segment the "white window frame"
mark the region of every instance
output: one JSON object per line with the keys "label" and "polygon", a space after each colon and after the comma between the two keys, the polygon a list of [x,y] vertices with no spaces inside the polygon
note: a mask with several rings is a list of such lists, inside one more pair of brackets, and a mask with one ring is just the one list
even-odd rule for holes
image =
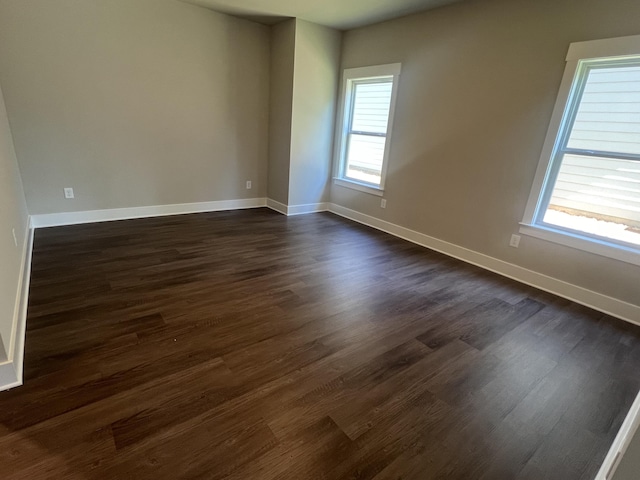
{"label": "white window frame", "polygon": [[[379,196],[383,196],[384,192],[395,112],[398,88],[398,82],[401,71],[401,63],[348,69],[344,69],[341,98],[336,128],[336,145],[334,157],[334,184]],[[392,77],[392,89],[388,123],[386,135],[385,147],[382,164],[380,185],[354,180],[345,176],[345,171],[349,129],[351,121],[353,108],[354,85],[358,82]]]}
{"label": "white window frame", "polygon": [[554,184],[554,180],[561,163],[558,154],[569,132],[570,125],[575,113],[572,107],[577,106],[576,99],[582,92],[585,68],[591,63],[599,61],[621,61],[640,57],[640,35],[627,37],[571,43],[566,59],[567,63],[531,190],[520,229],[520,233],[625,262],[640,265],[640,248],[631,244],[541,222]]}

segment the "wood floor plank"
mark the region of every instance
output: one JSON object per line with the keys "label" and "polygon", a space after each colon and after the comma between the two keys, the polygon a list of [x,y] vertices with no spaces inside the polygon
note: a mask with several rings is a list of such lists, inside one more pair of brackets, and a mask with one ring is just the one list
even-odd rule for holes
{"label": "wood floor plank", "polygon": [[509,480],[553,478],[592,479],[640,387],[640,328],[328,213],[286,218],[265,208],[38,229],[35,236],[27,328],[24,387],[0,393],[0,471],[9,479],[148,479],[456,479]]}
{"label": "wood floor plank", "polygon": [[[351,439],[356,439],[365,432],[371,429],[382,418],[387,418],[396,416],[395,412],[401,415],[404,408],[420,396],[433,393],[428,388],[428,380],[432,378],[450,363],[455,362],[463,355],[474,355],[474,349],[461,341],[453,341],[448,345],[428,355],[405,370],[385,381],[377,384],[375,388],[348,402],[342,403],[329,414]],[[397,394],[403,392],[402,396]]]}

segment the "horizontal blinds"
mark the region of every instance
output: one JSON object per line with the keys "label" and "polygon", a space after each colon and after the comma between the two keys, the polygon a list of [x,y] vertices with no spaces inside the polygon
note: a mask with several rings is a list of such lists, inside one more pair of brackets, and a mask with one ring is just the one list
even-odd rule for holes
{"label": "horizontal blinds", "polygon": [[630,154],[640,154],[640,66],[621,67],[594,68],[590,70],[573,127],[567,145],[570,148]]}
{"label": "horizontal blinds", "polygon": [[393,83],[391,79],[388,81],[369,83],[357,83],[354,85],[353,114],[351,126],[351,132],[365,132],[375,134],[386,134],[387,131]]}

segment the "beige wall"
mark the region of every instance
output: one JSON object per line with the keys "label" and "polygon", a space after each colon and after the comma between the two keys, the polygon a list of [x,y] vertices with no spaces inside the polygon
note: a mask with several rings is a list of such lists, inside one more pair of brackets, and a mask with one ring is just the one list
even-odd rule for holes
{"label": "beige wall", "polygon": [[[208,201],[266,196],[269,92],[269,28],[174,0],[28,0],[1,0],[0,5],[0,81],[3,87],[29,207],[32,214]],[[74,187],[76,200],[64,200],[63,187]],[[245,190],[246,179],[253,182],[253,190]]]}
{"label": "beige wall", "polygon": [[270,140],[268,176],[268,194],[270,198],[288,206],[306,205],[329,201],[329,183],[332,160],[333,135],[340,63],[341,35],[339,31],[297,19],[291,19],[272,26],[271,45]]}
{"label": "beige wall", "polygon": [[289,202],[289,186],[292,119],[294,71],[296,34],[296,20],[292,19],[280,23],[271,27],[271,60],[269,134],[268,187],[268,197],[287,206]]}
{"label": "beige wall", "polygon": [[[0,361],[5,353],[9,353],[9,349],[16,304],[16,300],[19,289],[19,280],[22,267],[22,257],[28,219],[27,209],[14,149],[12,137],[3,99],[2,90],[0,90],[0,338]],[[14,229],[18,246],[15,245],[12,231]]]}
{"label": "beige wall", "polygon": [[295,39],[295,70],[293,88],[293,95],[289,205],[303,205],[329,201],[329,183],[331,172],[335,112],[340,71],[341,32],[298,19],[296,24]]}
{"label": "beige wall", "polygon": [[518,250],[508,247],[510,235],[518,232],[565,64],[564,59],[571,42],[636,34],[640,34],[640,3],[622,0],[562,1],[486,0],[464,2],[432,11],[348,32],[344,35],[342,68],[402,62],[402,67],[385,196],[388,200],[386,211],[380,208],[380,198],[337,186],[332,186],[332,202],[514,264],[638,305],[640,301],[639,267],[524,236]]}

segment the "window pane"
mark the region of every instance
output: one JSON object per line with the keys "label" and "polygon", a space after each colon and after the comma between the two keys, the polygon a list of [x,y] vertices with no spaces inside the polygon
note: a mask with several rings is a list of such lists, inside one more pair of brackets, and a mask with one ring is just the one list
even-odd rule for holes
{"label": "window pane", "polygon": [[391,80],[387,82],[365,83],[356,83],[354,87],[354,99],[353,116],[351,130],[356,131],[383,134],[387,134],[387,129],[392,89],[393,84]]}
{"label": "window pane", "polygon": [[379,186],[381,179],[381,174],[386,138],[382,137],[365,135],[350,134],[348,137],[347,162],[345,176],[354,179],[374,184]]}
{"label": "window pane", "polygon": [[544,216],[544,222],[605,237],[640,245],[640,162],[635,161],[574,155],[567,154],[563,157],[557,180],[553,190],[548,209]]}
{"label": "window pane", "polygon": [[640,154],[640,66],[626,67],[595,68],[590,70],[575,122],[568,143],[568,148],[623,153]]}

